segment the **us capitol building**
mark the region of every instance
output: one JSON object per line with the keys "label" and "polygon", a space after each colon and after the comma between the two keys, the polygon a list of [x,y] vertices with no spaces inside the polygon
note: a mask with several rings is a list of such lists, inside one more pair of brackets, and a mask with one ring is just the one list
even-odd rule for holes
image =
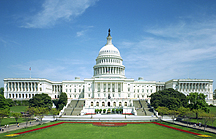
{"label": "us capitol building", "polygon": [[[96,63],[93,68],[94,70],[94,74],[92,78],[88,79],[80,80],[80,77],[75,77],[75,80],[65,81],[59,82],[51,81],[47,79],[39,78],[4,78],[4,94],[5,98],[10,98],[14,100],[27,100],[31,98],[36,94],[46,93],[53,99],[57,99],[62,92],[66,93],[68,98],[68,102],[65,110],[71,107],[74,111],[75,105],[81,109],[79,114],[94,113],[95,109],[103,109],[122,108],[124,113],[130,113],[137,114],[135,105],[141,105],[140,100],[150,103],[150,99],[149,96],[156,91],[163,90],[167,88],[172,88],[187,95],[192,92],[196,92],[205,94],[207,96],[206,100],[210,105],[213,101],[213,80],[209,79],[173,79],[166,82],[146,81],[140,76],[137,80],[125,78],[125,67],[123,64],[123,60],[118,49],[112,44],[112,39],[109,29],[106,45],[100,49],[99,53],[96,59]],[[137,101],[140,103],[135,104]]]}

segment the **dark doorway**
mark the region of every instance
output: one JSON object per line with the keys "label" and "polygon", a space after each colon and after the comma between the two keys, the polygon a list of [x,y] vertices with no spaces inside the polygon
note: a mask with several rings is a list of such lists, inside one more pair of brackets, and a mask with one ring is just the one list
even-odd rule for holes
{"label": "dark doorway", "polygon": [[108,106],[110,106],[110,102],[108,102]]}

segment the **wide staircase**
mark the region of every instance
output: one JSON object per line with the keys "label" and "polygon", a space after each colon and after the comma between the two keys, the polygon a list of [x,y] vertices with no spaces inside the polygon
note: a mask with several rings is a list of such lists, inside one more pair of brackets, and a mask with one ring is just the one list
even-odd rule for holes
{"label": "wide staircase", "polygon": [[151,108],[150,104],[147,103],[146,100],[133,100],[133,103],[135,108],[137,112],[137,116],[150,116],[154,115],[153,109]]}
{"label": "wide staircase", "polygon": [[64,113],[64,115],[78,115],[82,112],[81,111],[83,108],[85,101],[86,100],[72,100],[68,106],[69,107],[65,108]]}

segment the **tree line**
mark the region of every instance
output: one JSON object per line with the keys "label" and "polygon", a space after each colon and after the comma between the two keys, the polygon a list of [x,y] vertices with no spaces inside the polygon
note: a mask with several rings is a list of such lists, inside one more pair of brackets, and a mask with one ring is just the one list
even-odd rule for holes
{"label": "tree line", "polygon": [[[28,121],[34,117],[34,116],[38,117],[38,118],[41,124],[43,116],[49,114],[53,115],[54,120],[55,118],[55,116],[59,114],[59,112],[67,103],[67,97],[66,93],[62,92],[60,95],[59,99],[51,100],[51,97],[44,93],[40,94],[36,94],[35,96],[30,99],[29,99],[27,103],[26,102],[24,103],[29,105],[28,106],[24,113],[17,112],[15,113],[10,113],[10,107],[11,107],[18,104],[19,105],[18,101],[14,101],[11,99],[5,99],[3,95],[1,93],[0,96],[0,126],[2,121],[5,117],[9,117],[10,115],[14,117],[16,121],[16,123],[18,119],[22,117],[26,120],[26,126],[28,122]],[[53,103],[56,107],[57,108],[51,108],[53,107]]]}

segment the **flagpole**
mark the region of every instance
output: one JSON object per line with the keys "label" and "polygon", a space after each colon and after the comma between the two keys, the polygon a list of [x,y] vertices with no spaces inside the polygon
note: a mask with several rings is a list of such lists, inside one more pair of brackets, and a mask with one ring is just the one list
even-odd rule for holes
{"label": "flagpole", "polygon": [[31,67],[29,68],[30,72],[30,79],[31,77]]}

